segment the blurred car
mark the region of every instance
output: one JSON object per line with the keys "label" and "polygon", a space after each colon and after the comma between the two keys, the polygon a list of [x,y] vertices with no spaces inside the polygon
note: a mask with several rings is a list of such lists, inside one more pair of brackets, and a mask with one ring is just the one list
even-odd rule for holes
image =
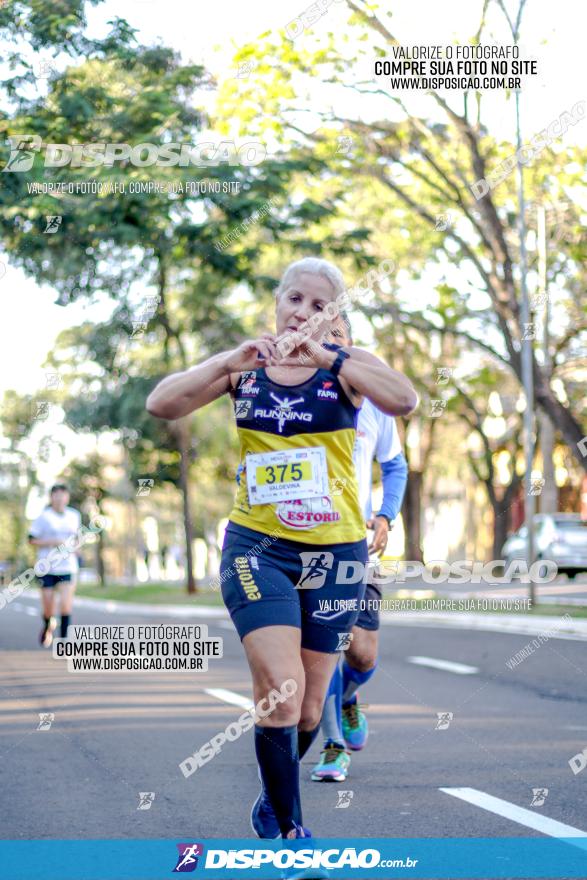
{"label": "blurred car", "polygon": [[82,584],[87,583],[95,584],[99,582],[99,578],[98,573],[95,569],[86,567],[80,567],[78,574],[78,583]]}
{"label": "blurred car", "polygon": [[[570,579],[582,572],[587,572],[587,520],[581,518],[580,514],[570,513],[555,513],[553,514],[538,514],[534,516],[535,536],[535,551],[536,559],[553,560],[556,564],[560,574],[566,574]],[[527,529],[525,524],[508,538],[502,547],[502,555],[507,567],[513,560],[525,560]]]}

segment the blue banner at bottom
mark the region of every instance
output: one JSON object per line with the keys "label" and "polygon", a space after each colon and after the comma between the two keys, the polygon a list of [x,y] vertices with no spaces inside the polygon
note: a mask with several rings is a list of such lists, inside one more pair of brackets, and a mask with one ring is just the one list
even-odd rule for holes
{"label": "blue banner at bottom", "polygon": [[181,874],[190,874],[194,880],[205,878],[257,880],[301,880],[305,878],[329,878],[333,880],[384,880],[388,878],[452,878],[483,878],[487,880],[527,878],[587,878],[587,837],[567,838],[450,838],[446,839],[368,838],[326,839],[315,838],[293,841],[253,841],[249,839],[167,840],[60,840],[0,841],[1,880],[171,880]]}

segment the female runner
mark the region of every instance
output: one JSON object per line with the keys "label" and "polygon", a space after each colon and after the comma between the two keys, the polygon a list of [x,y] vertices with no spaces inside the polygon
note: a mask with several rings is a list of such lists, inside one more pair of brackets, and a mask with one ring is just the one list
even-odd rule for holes
{"label": "female runner", "polygon": [[[417,406],[417,396],[409,380],[373,355],[358,348],[318,343],[337,320],[317,317],[321,311],[337,316],[337,310],[327,306],[346,290],[341,272],[323,259],[305,258],[287,267],[276,293],[276,334],[266,333],[161,381],[147,398],[147,410],[156,417],[177,420],[228,392],[233,400],[241,451],[241,475],[224,542],[220,574],[223,598],[242,642],[251,671],[255,705],[267,706],[267,694],[293,679],[298,689],[255,725],[255,746],[262,789],[252,808],[251,823],[258,837],[292,839],[312,836],[303,826],[299,782],[299,762],[318,733],[324,700],[340,652],[356,620],[365,586],[360,575],[351,584],[347,573],[361,567],[346,565],[337,585],[339,563],[368,563],[365,525],[359,503],[352,456],[358,410],[364,395],[387,415],[407,415]],[[300,331],[310,319],[311,336],[300,342]],[[288,355],[283,357],[283,339],[289,338]]]}

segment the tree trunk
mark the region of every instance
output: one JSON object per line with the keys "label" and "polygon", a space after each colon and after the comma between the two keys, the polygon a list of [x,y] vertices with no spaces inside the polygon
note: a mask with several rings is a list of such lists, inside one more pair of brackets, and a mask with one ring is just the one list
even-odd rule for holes
{"label": "tree trunk", "polygon": [[[514,507],[518,493],[524,477],[514,471],[510,483],[505,487],[501,498],[497,496],[493,484],[485,481],[489,501],[492,507],[494,518],[493,547],[493,560],[500,559],[503,545],[508,536],[513,517]],[[512,459],[516,457],[514,452]]]}
{"label": "tree trunk", "polygon": [[[190,504],[189,481],[190,443],[188,422],[183,418],[169,423],[170,430],[175,437],[180,455],[180,489],[182,496],[183,516],[186,550],[186,584],[188,594],[193,594],[197,592],[193,571],[193,543],[194,535]],[[159,269],[158,290],[160,301],[158,305],[158,317],[165,331],[164,360],[166,367],[169,371],[169,341],[172,337],[176,343],[178,353],[183,371],[188,367],[186,355],[179,331],[173,329],[169,320],[166,301],[167,269],[163,252],[158,252]]]}
{"label": "tree trunk", "polygon": [[104,546],[103,545],[103,534],[100,530],[97,535],[97,540],[95,546],[95,559],[97,572],[100,585],[103,589],[106,585],[105,568],[103,553]]}
{"label": "tree trunk", "polygon": [[508,535],[510,516],[509,512],[510,504],[497,503],[492,505],[494,518],[493,547],[493,559],[497,560],[502,558],[502,549]]}
{"label": "tree trunk", "polygon": [[186,546],[186,567],[187,589],[188,594],[193,594],[197,592],[193,571],[193,525],[191,513],[189,486],[189,437],[187,424],[183,418],[176,421],[176,433],[180,458],[180,488],[182,496],[184,529]]}
{"label": "tree trunk", "polygon": [[423,562],[423,554],[421,544],[421,501],[423,481],[423,472],[410,470],[402,506],[402,513],[406,538],[406,560]]}
{"label": "tree trunk", "polygon": [[587,457],[583,454],[580,442],[586,438],[580,426],[569,409],[558,400],[539,369],[535,366],[535,393],[537,402],[547,414],[552,422],[561,432],[572,453],[583,469],[587,472]]}
{"label": "tree trunk", "polygon": [[553,513],[557,512],[558,506],[558,490],[556,485],[553,458],[555,431],[554,426],[550,418],[543,412],[539,412],[540,440],[540,447],[543,463],[543,473],[544,485],[540,494],[540,499],[539,504],[541,513]]}

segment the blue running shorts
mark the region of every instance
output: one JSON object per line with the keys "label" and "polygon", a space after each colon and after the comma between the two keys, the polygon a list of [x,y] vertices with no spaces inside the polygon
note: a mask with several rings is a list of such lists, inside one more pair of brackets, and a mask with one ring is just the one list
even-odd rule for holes
{"label": "blue running shorts", "polygon": [[41,583],[43,588],[52,588],[57,586],[61,582],[71,582],[71,574],[48,574],[37,578]]}
{"label": "blue running shorts", "polygon": [[[302,628],[301,645],[305,648],[326,653],[333,653],[349,648],[348,635],[356,622],[365,589],[362,573],[368,560],[367,541],[314,546],[265,534],[229,522],[225,535],[220,571],[220,577],[223,599],[241,639],[251,631],[273,625],[284,625]],[[341,579],[353,580],[352,571],[358,574],[352,583],[336,583],[339,570]],[[341,562],[363,564],[363,568],[351,565],[340,569]]]}
{"label": "blue running shorts", "polygon": [[372,583],[367,583],[364,597],[360,603],[360,612],[356,624],[360,628],[371,631],[375,631],[379,629],[380,625],[380,613],[382,598],[382,592],[380,587]]}

